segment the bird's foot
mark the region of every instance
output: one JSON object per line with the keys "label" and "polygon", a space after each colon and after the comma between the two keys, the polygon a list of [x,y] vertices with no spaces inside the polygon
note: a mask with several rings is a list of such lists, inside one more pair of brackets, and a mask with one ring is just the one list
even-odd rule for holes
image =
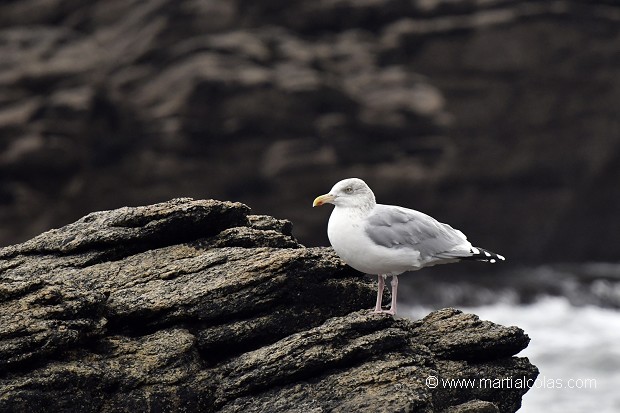
{"label": "bird's foot", "polygon": [[375,309],[370,311],[374,312],[372,313],[379,314],[384,314],[395,315],[395,311],[391,309],[386,310],[380,309],[382,310]]}

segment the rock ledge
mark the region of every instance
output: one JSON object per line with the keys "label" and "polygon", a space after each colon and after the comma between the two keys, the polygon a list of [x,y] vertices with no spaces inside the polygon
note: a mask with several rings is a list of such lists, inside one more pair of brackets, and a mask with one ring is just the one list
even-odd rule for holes
{"label": "rock ledge", "polygon": [[184,198],[154,205],[91,213],[73,224],[41,234],[29,241],[0,250],[0,411],[59,412],[155,412],[159,411],[246,412],[406,412],[515,412],[528,388],[450,388],[448,380],[534,380],[539,371],[524,358],[512,357],[528,345],[529,337],[518,327],[503,327],[453,309],[439,310],[416,322],[369,313],[374,300],[373,286],[344,264],[327,248],[305,248],[294,239],[290,222],[269,217],[251,215],[248,206],[236,203]]}

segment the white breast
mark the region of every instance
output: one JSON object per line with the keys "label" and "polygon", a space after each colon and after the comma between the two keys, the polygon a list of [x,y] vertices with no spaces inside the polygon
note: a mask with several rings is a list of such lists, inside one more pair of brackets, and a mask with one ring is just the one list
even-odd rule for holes
{"label": "white breast", "polygon": [[392,275],[421,268],[421,264],[419,260],[420,254],[416,251],[405,249],[392,249],[379,246],[370,240],[365,231],[363,217],[359,216],[359,212],[350,208],[340,208],[336,207],[330,217],[328,225],[328,237],[333,248],[343,261],[357,270],[369,274],[383,274]]}

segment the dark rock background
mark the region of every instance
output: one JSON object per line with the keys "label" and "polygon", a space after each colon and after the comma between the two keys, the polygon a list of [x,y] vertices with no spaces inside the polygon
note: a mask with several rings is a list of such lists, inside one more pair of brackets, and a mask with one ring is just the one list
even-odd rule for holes
{"label": "dark rock background", "polygon": [[326,245],[325,224],[329,210],[310,211],[311,200],[341,178],[355,176],[366,179],[382,202],[402,204],[422,210],[465,231],[475,243],[506,254],[512,262],[617,260],[620,196],[616,186],[620,178],[620,7],[609,1],[469,1],[425,0],[327,1],[165,0],[141,1],[13,0],[0,2],[0,246],[22,241],[51,227],[59,227],[91,211],[165,200],[178,196],[240,200],[253,206],[256,212],[292,219],[297,237],[304,245]]}

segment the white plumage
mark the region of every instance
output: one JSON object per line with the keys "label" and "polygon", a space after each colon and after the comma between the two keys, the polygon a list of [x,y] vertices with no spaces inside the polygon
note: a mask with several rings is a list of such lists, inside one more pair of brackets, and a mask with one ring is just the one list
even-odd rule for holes
{"label": "white plumage", "polygon": [[[350,178],[336,183],[328,194],[317,197],[314,201],[313,207],[332,202],[335,206],[328,223],[328,235],[331,245],[339,256],[349,265],[359,271],[370,274],[378,274],[378,291],[375,312],[385,312],[396,315],[398,275],[406,271],[414,271],[424,267],[467,259],[494,263],[498,260],[505,260],[502,256],[472,245],[463,233],[421,212],[396,206],[377,204],[373,192],[362,179]],[[385,279],[388,275],[392,276],[392,303],[390,310],[382,310],[381,305]]]}

